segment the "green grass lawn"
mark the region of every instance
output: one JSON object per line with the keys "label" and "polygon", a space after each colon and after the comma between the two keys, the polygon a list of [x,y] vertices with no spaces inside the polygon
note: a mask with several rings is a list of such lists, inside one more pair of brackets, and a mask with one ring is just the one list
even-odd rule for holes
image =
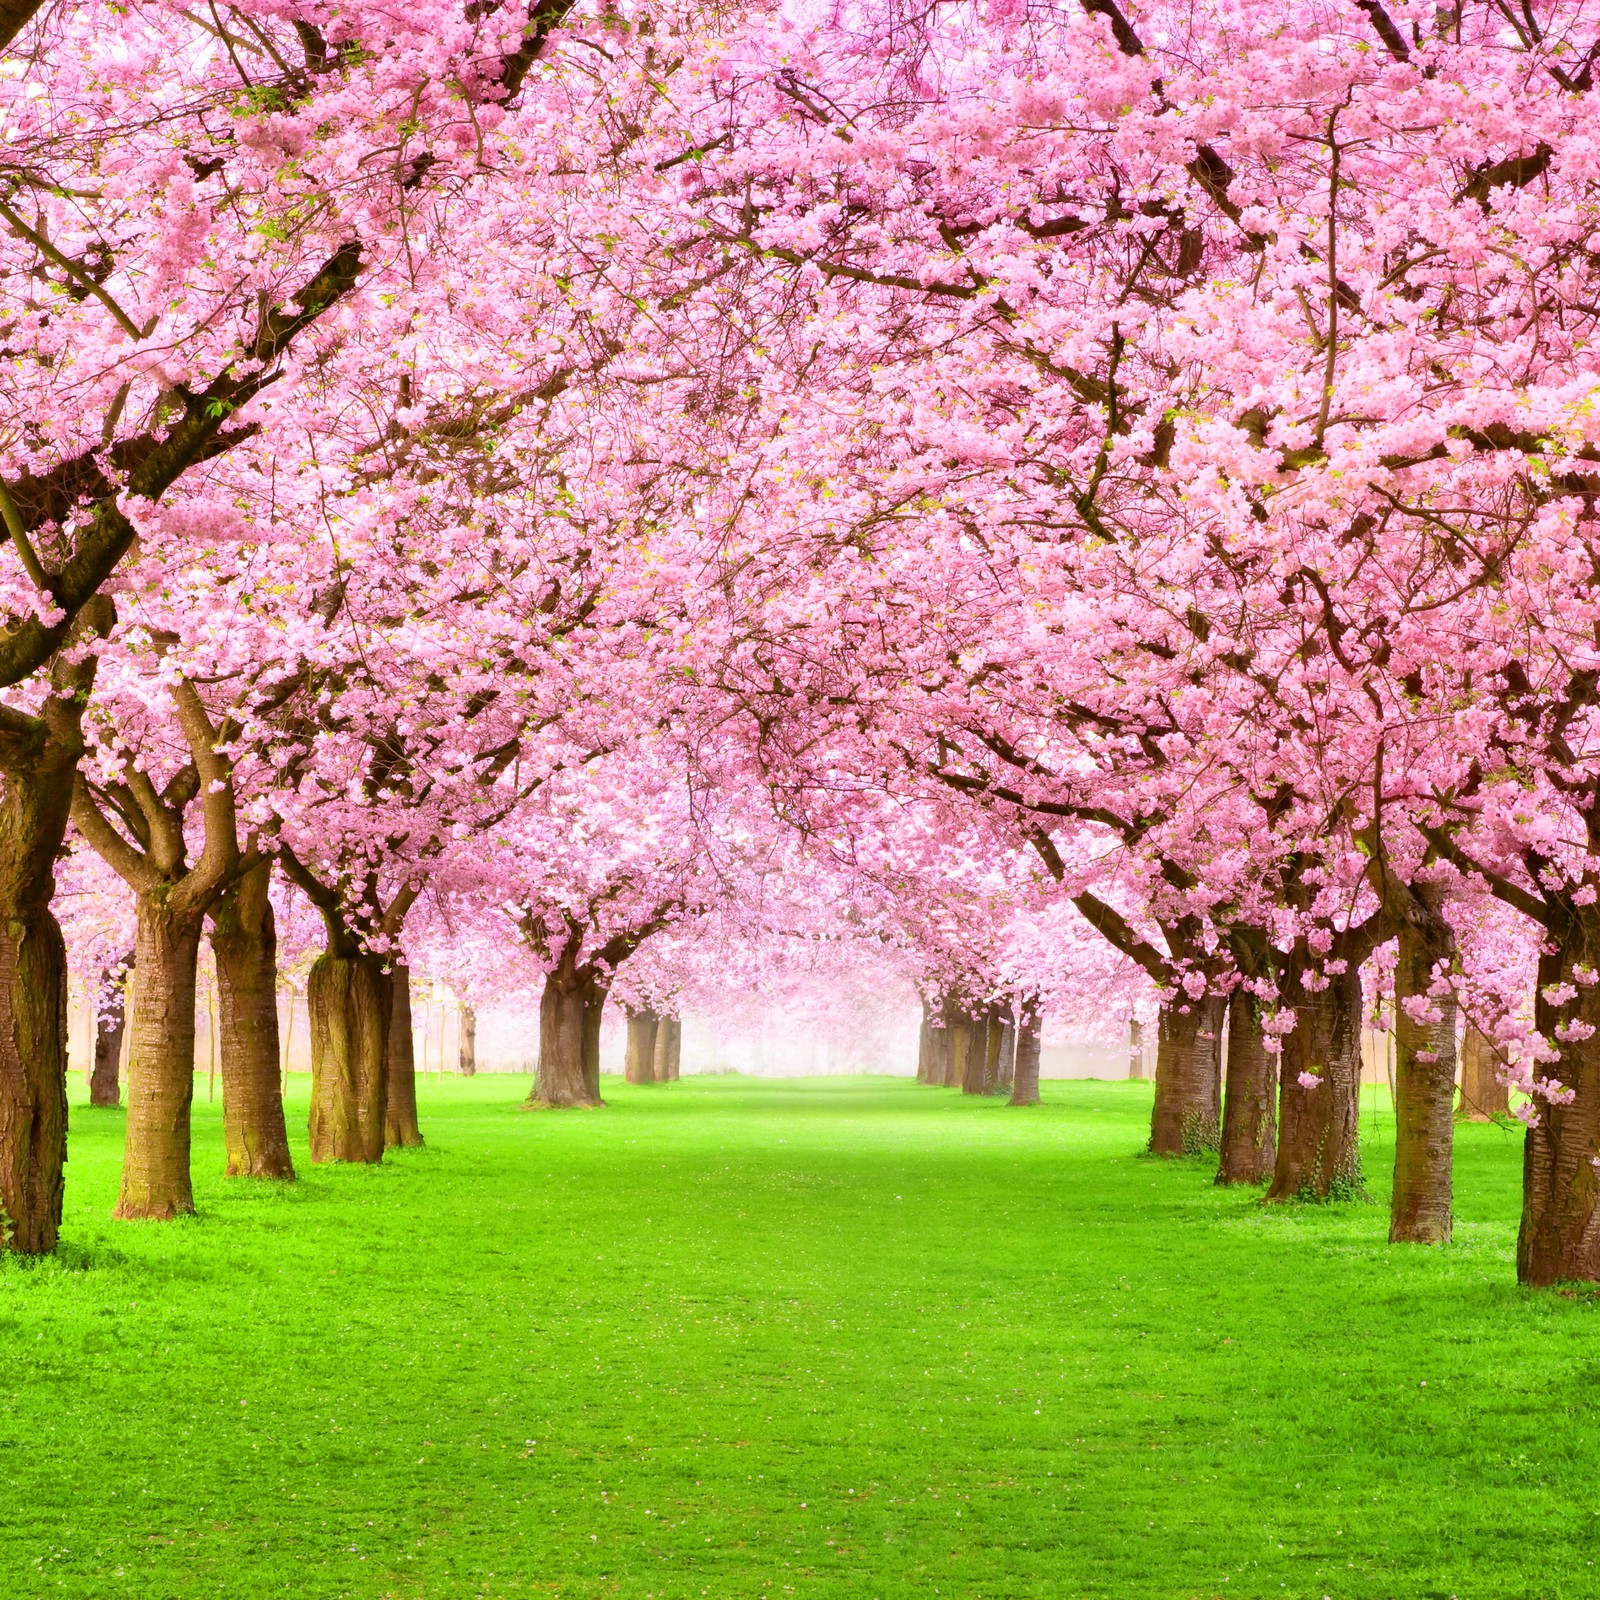
{"label": "green grass lawn", "polygon": [[[1386,1246],[1386,1204],[1263,1211],[1249,1194],[1216,1192],[1202,1166],[1139,1158],[1149,1093],[1144,1084],[1046,1083],[1044,1106],[1021,1111],[887,1079],[695,1080],[649,1089],[609,1083],[604,1113],[521,1113],[526,1079],[486,1077],[422,1089],[426,1149],[392,1156],[381,1169],[308,1169],[297,1187],[224,1182],[219,1106],[198,1106],[196,1220],[162,1225],[112,1222],[123,1116],[74,1107],[65,1248],[53,1263],[0,1266],[0,1596],[168,1597],[712,1597],[716,1600],[1267,1596],[1541,1600],[1600,1594],[1600,1307],[1512,1285],[1520,1138],[1494,1127],[1465,1128],[1459,1142],[1457,1244],[1439,1251]],[[1391,1135],[1374,1102],[1365,1124],[1372,1189],[1385,1202]],[[306,1084],[291,1091],[302,1156]]]}

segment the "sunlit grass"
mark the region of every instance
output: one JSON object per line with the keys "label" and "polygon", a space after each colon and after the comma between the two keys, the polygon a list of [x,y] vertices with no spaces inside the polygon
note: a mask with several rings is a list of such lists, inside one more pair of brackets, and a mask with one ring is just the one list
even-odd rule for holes
{"label": "sunlit grass", "polygon": [[[1520,1139],[1493,1127],[1463,1131],[1454,1247],[1390,1249],[1383,1204],[1264,1212],[1248,1194],[1215,1191],[1202,1167],[1140,1159],[1146,1085],[1047,1082],[1043,1107],[1019,1111],[893,1080],[694,1080],[652,1089],[607,1082],[607,1112],[521,1113],[526,1079],[483,1077],[422,1088],[427,1147],[372,1169],[308,1169],[300,1186],[257,1189],[221,1180],[220,1106],[199,1106],[196,1221],[139,1227],[110,1221],[123,1117],[74,1107],[66,1247],[57,1263],[0,1268],[0,1595],[186,1600],[196,1595],[782,1597],[1334,1596],[1539,1600],[1600,1594],[1599,1322],[1590,1303],[1519,1293],[1511,1282]],[[1390,1137],[1374,1100],[1366,1121],[1368,1174],[1381,1201]],[[303,1158],[304,1082],[294,1112]]]}

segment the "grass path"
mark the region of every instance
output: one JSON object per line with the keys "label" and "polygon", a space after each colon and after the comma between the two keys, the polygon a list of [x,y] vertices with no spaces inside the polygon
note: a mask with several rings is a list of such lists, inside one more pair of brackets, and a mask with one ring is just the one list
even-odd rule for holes
{"label": "grass path", "polygon": [[[1142,1084],[1048,1083],[1043,1107],[1022,1112],[892,1080],[694,1081],[648,1090],[609,1084],[606,1113],[522,1114],[524,1079],[423,1085],[424,1148],[372,1169],[318,1169],[266,1193],[221,1181],[220,1106],[197,1108],[198,1220],[158,1226],[111,1222],[123,1116],[74,1107],[66,1250],[56,1263],[0,1268],[0,1595],[184,1600],[209,1595],[426,1600],[506,1596],[849,1600],[1211,1597],[1587,1600],[1600,1590],[1600,1307],[1512,1287],[1519,1140],[1492,1127],[1464,1129],[1458,1164],[1458,1245],[1439,1251],[1387,1248],[1383,1205],[1263,1212],[1249,1196],[1215,1191],[1199,1167],[1136,1158],[1149,1107]],[[1390,1133],[1373,1111],[1366,1156],[1382,1199]]]}

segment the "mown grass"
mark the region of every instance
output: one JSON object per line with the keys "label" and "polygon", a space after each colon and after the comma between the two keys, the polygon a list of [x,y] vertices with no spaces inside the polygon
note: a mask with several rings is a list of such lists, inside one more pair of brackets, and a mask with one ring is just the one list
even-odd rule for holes
{"label": "mown grass", "polygon": [[[1600,1309],[1587,1301],[1520,1293],[1511,1282],[1520,1140],[1493,1127],[1461,1133],[1457,1244],[1442,1250],[1388,1248],[1383,1204],[1262,1211],[1251,1195],[1215,1191],[1201,1165],[1139,1158],[1149,1093],[1141,1084],[1047,1083],[1045,1105],[1022,1112],[892,1080],[694,1081],[652,1089],[609,1084],[605,1113],[520,1113],[526,1080],[488,1077],[422,1089],[427,1146],[378,1169],[308,1169],[300,1185],[262,1189],[222,1181],[219,1107],[198,1107],[198,1219],[168,1226],[111,1222],[123,1116],[75,1107],[65,1247],[57,1262],[0,1268],[0,1596],[30,1596],[584,1597],[887,1600],[891,1597],[1262,1596],[1542,1600],[1600,1595]],[[1390,1136],[1375,1108],[1367,1117],[1367,1165],[1381,1203]]]}

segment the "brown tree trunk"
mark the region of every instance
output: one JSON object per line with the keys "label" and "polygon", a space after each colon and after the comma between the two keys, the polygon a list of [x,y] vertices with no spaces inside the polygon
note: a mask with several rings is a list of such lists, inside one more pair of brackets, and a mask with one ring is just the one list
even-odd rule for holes
{"label": "brown tree trunk", "polygon": [[960,1089],[964,1087],[972,1041],[970,1020],[957,1001],[947,996],[943,1006],[946,1028],[949,1034],[949,1053],[950,1073],[949,1086]]}
{"label": "brown tree trunk", "polygon": [[324,952],[312,966],[306,990],[312,1045],[312,1093],[310,1117],[310,1153],[313,1163],[340,1161],[374,1164],[382,1161],[386,1120],[386,1065],[388,1028],[392,1004],[389,980],[378,957],[369,953],[339,954]]}
{"label": "brown tree trunk", "polygon": [[609,990],[592,977],[582,987],[582,1061],[585,1085],[595,1104],[602,1104],[600,1047],[604,1005]]}
{"label": "brown tree trunk", "polygon": [[989,1074],[991,1057],[990,1048],[991,1018],[986,1010],[977,1016],[969,1018],[966,1023],[967,1038],[961,1087],[963,1095],[981,1096],[990,1092]]}
{"label": "brown tree trunk", "polygon": [[[1297,1007],[1296,1027],[1285,1039],[1280,1062],[1278,1151],[1273,1179],[1265,1198],[1269,1201],[1361,1198],[1364,1188],[1358,1137],[1361,1001],[1360,969],[1352,962],[1343,974],[1330,978],[1327,989],[1307,995]],[[1314,1086],[1303,1086],[1298,1080],[1303,1071],[1319,1079]]]}
{"label": "brown tree trunk", "polygon": [[1038,1104],[1040,1100],[1039,1080],[1041,1048],[1040,1019],[1037,997],[1029,994],[1019,997],[1015,1035],[1014,1072],[1009,1105],[1024,1106]]}
{"label": "brown tree trunk", "polygon": [[658,1082],[678,1082],[681,1075],[681,1044],[682,1026],[680,1014],[668,1013],[661,1017],[657,1033],[655,1068]]}
{"label": "brown tree trunk", "polygon": [[1142,1023],[1136,1019],[1129,1019],[1129,1055],[1128,1078],[1132,1080],[1143,1081],[1145,1077],[1143,1027]]}
{"label": "brown tree trunk", "polygon": [[463,1003],[460,1009],[459,1027],[458,1074],[463,1077],[472,1077],[476,1075],[476,1015],[473,1006]]}
{"label": "brown tree trunk", "polygon": [[658,1030],[662,1018],[650,1007],[631,1008],[627,1010],[627,1036],[625,1066],[625,1081],[632,1084],[652,1084],[656,1082],[654,1057]]}
{"label": "brown tree trunk", "polygon": [[1016,1032],[1012,1006],[1008,1002],[997,1010],[998,1024],[994,1035],[995,1057],[993,1073],[993,1092],[1009,1094],[1013,1084],[1015,1068]]}
{"label": "brown tree trunk", "polygon": [[930,1026],[930,1058],[928,1083],[933,1086],[949,1087],[956,1081],[954,1075],[955,1012],[947,999],[941,998],[936,1011],[938,1026]]}
{"label": "brown tree trunk", "polygon": [[122,1219],[165,1220],[194,1211],[190,1169],[190,1125],[195,1055],[197,961],[200,937],[199,919],[177,918],[166,908],[167,886],[137,894],[136,980],[131,1011],[128,1071],[128,1110],[122,1183],[115,1216]]}
{"label": "brown tree trunk", "polygon": [[1461,1096],[1457,1115],[1460,1119],[1478,1122],[1487,1122],[1510,1114],[1508,1087],[1501,1073],[1501,1059],[1491,1041],[1475,1026],[1469,1023],[1466,1028],[1461,1051]]}
{"label": "brown tree trunk", "polygon": [[929,1085],[937,1081],[933,1074],[936,1060],[936,1048],[934,1042],[935,1030],[932,1026],[933,1007],[925,997],[921,999],[921,1016],[918,1039],[918,1057],[915,1081],[920,1085]]}
{"label": "brown tree trunk", "polygon": [[265,860],[245,874],[219,900],[213,910],[210,938],[216,966],[220,1017],[220,1063],[223,1086],[226,1176],[287,1180],[294,1178],[283,1107],[278,1013],[275,920],[269,896],[271,864]]}
{"label": "brown tree trunk", "polygon": [[425,1143],[418,1124],[415,1049],[409,967],[397,960],[392,966],[389,983],[392,998],[386,1051],[385,1148],[418,1147]]}
{"label": "brown tree trunk", "polygon": [[1220,1139],[1220,1040],[1224,1003],[1222,996],[1208,996],[1181,1009],[1177,1004],[1164,1004],[1160,1009],[1155,1093],[1149,1149],[1154,1155],[1171,1156],[1201,1153],[1217,1149]]}
{"label": "brown tree trunk", "polygon": [[1277,1092],[1277,1058],[1264,1048],[1260,1001],[1240,985],[1229,996],[1226,1082],[1221,1137],[1221,1155],[1217,1184],[1263,1184],[1271,1178],[1275,1160],[1275,1103]]}
{"label": "brown tree trunk", "polygon": [[[1445,1243],[1451,1239],[1453,1121],[1456,1063],[1457,1004],[1453,994],[1436,998],[1428,996],[1435,964],[1450,957],[1454,946],[1447,923],[1435,911],[1424,927],[1402,918],[1399,928],[1395,989],[1396,1078],[1395,1083],[1396,1144],[1389,1242]],[[1414,1021],[1407,1009],[1407,1000],[1425,999],[1436,1021]]]}
{"label": "brown tree trunk", "polygon": [[[1546,1039],[1555,1039],[1558,1025],[1575,1021],[1596,1031],[1587,1039],[1560,1042],[1560,1061],[1541,1064],[1540,1073],[1559,1080],[1573,1098],[1564,1106],[1537,1101],[1538,1125],[1527,1130],[1524,1149],[1523,1206],[1518,1242],[1518,1281],[1526,1286],[1545,1287],[1564,1281],[1600,1281],[1600,1170],[1593,1164],[1600,1147],[1600,986],[1574,984],[1574,972],[1580,967],[1593,968],[1600,956],[1600,917],[1585,926],[1574,921],[1554,952],[1540,956],[1534,1022]],[[1545,996],[1545,988],[1561,983],[1577,989],[1574,1002],[1556,1007]]]}
{"label": "brown tree trunk", "polygon": [[55,1250],[61,1220],[66,1137],[67,964],[61,932],[46,903],[27,910],[14,904],[0,909],[0,1254],[40,1255]]}
{"label": "brown tree trunk", "polygon": [[566,959],[546,977],[540,1008],[540,1056],[535,1085],[526,1104],[531,1108],[567,1109],[603,1105],[598,1090],[598,1073],[592,1085],[585,1058],[591,1029],[585,979]]}
{"label": "brown tree trunk", "polygon": [[114,1108],[120,1106],[120,1064],[126,1029],[126,974],[132,970],[134,957],[130,954],[122,964],[123,976],[119,978],[116,969],[106,969],[101,976],[100,993],[103,998],[96,1004],[93,1064],[89,1088],[91,1107]]}
{"label": "brown tree trunk", "polygon": [[0,743],[0,967],[0,1254],[43,1254],[55,1250],[61,1219],[68,1111],[66,1092],[68,1021],[67,968],[62,933],[49,907],[54,890],[53,869],[70,813],[76,765],[82,750],[76,727],[82,697],[52,701],[44,721],[31,726],[27,734]]}

